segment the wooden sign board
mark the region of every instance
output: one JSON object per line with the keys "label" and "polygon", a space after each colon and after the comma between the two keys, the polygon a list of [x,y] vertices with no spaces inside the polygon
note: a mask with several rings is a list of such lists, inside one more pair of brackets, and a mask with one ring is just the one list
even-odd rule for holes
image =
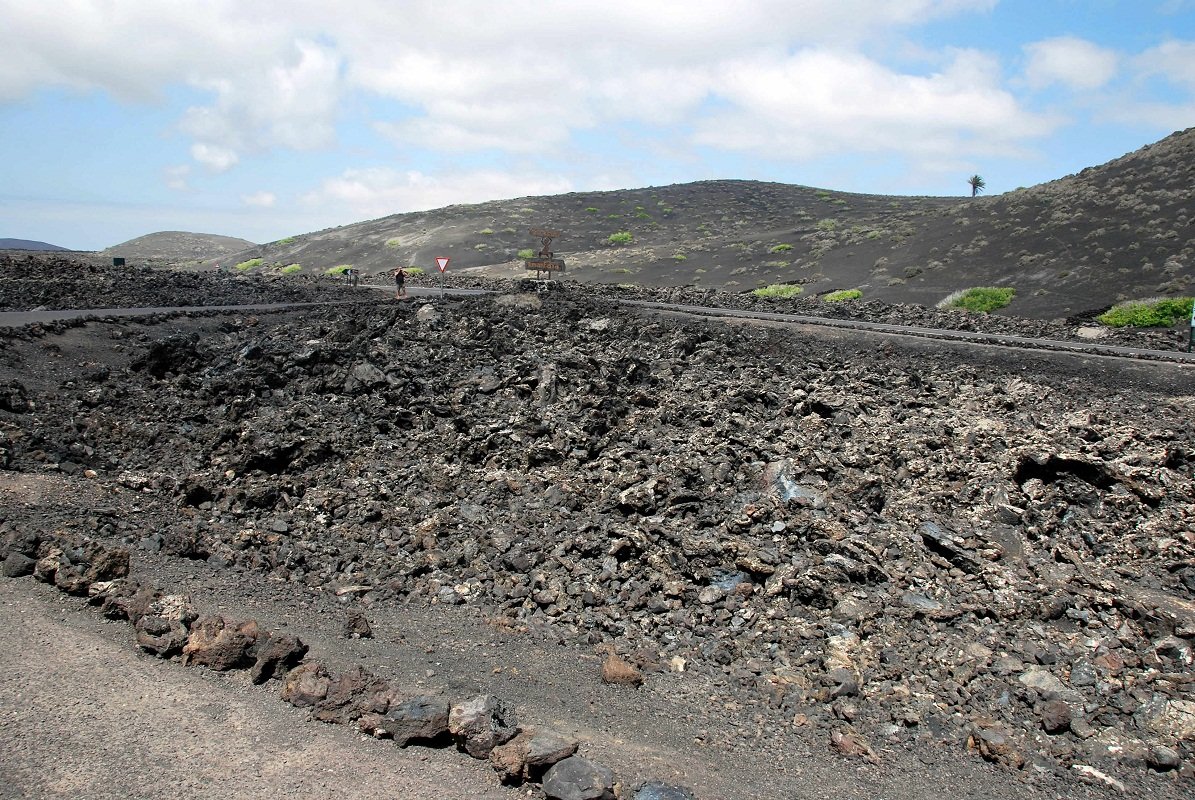
{"label": "wooden sign board", "polygon": [[526,269],[531,270],[545,272],[561,272],[565,271],[565,262],[561,259],[554,259],[528,259],[526,262]]}
{"label": "wooden sign board", "polygon": [[556,238],[560,236],[560,232],[546,229],[532,228],[529,232],[531,236],[539,238]]}

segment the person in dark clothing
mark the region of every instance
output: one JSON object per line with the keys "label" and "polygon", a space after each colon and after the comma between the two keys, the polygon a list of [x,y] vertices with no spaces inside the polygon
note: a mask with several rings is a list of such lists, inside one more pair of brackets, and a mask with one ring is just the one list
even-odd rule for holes
{"label": "person in dark clothing", "polygon": [[406,276],[405,271],[402,267],[398,267],[394,272],[396,290],[395,299],[401,299],[407,297],[407,293],[405,287],[405,280]]}

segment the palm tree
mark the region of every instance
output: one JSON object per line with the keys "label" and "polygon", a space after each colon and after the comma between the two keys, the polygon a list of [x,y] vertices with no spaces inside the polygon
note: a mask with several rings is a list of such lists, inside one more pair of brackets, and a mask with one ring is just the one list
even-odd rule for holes
{"label": "palm tree", "polygon": [[979,175],[977,174],[970,177],[966,182],[971,186],[972,192],[972,197],[974,197],[985,188],[985,180]]}

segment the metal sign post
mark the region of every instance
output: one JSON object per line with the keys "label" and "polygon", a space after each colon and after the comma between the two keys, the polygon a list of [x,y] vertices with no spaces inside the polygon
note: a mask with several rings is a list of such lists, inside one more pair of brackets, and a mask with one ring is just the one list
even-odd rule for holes
{"label": "metal sign post", "polygon": [[526,260],[525,265],[526,269],[533,270],[537,273],[536,280],[546,281],[545,273],[549,275],[554,272],[559,273],[565,271],[565,262],[561,259],[555,258],[551,248],[552,240],[560,236],[560,231],[533,228],[528,232],[541,240],[542,248],[538,254],[533,258]]}
{"label": "metal sign post", "polygon": [[1187,348],[1187,352],[1192,352],[1192,346],[1195,345],[1195,301],[1193,301],[1191,318],[1190,322],[1189,339]]}
{"label": "metal sign post", "polygon": [[439,279],[440,287],[440,298],[444,299],[444,274],[450,261],[450,257],[436,257],[436,262],[440,275]]}

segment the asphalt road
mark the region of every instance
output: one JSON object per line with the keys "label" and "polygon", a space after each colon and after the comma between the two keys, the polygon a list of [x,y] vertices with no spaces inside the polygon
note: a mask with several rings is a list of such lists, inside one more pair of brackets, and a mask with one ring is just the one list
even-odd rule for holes
{"label": "asphalt road", "polygon": [[[1098,343],[1021,337],[1011,335],[908,326],[824,317],[631,300],[614,300],[625,305],[654,310],[706,317],[732,318],[849,329],[859,331],[998,346],[1140,360],[1168,361],[1172,363],[1195,364],[1195,353],[1104,345]],[[0,313],[0,327],[17,327],[34,323],[93,317],[130,317],[192,311],[265,311],[316,306],[352,304],[359,300],[212,306],[86,309],[6,312]],[[489,290],[410,286],[408,292],[409,297],[468,296],[487,294]],[[361,288],[370,288],[390,293],[394,287],[380,284],[361,284]]]}

